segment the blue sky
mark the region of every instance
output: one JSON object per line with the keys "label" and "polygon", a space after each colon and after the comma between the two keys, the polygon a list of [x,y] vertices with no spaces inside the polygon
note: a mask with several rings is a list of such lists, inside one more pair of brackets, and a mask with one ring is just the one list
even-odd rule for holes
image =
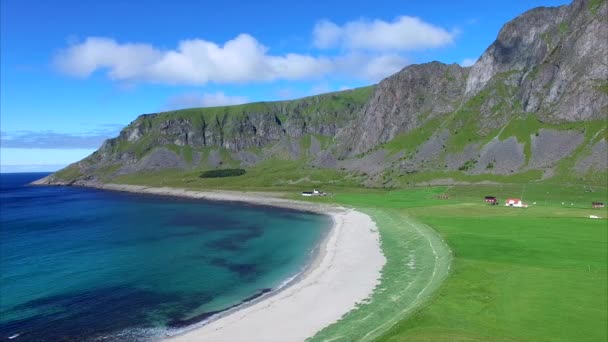
{"label": "blue sky", "polygon": [[2,172],[33,171],[52,171],[84,157],[140,114],[187,107],[232,104],[253,101],[287,99],[372,84],[410,64],[437,61],[467,65],[475,61],[492,42],[503,24],[526,10],[539,6],[557,6],[568,2],[555,0],[503,1],[320,1],[142,1],[2,0],[0,15],[0,126],[1,130],[0,163]]}

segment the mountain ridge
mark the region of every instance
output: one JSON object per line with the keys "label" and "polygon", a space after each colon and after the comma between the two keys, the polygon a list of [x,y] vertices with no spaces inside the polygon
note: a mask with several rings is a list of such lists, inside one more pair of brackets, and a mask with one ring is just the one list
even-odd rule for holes
{"label": "mountain ridge", "polygon": [[262,102],[233,106],[193,109],[142,115],[122,130],[119,136],[108,140],[92,155],[38,182],[42,184],[76,184],[111,181],[127,175],[175,170],[182,172],[228,167],[254,168],[268,163],[297,162],[302,169],[332,169],[364,186],[400,187],[422,182],[428,184],[512,178],[517,175],[530,180],[555,179],[594,183],[605,181],[608,132],[606,121],[608,110],[608,7],[606,1],[575,0],[572,4],[558,7],[543,7],[530,10],[510,21],[501,28],[497,38],[471,67],[433,62],[408,66],[376,85],[288,101]]}

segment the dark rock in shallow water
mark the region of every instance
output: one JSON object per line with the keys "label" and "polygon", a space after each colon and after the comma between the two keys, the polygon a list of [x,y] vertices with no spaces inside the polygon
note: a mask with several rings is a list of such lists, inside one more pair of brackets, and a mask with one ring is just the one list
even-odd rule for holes
{"label": "dark rock in shallow water", "polygon": [[267,293],[271,292],[273,290],[270,288],[266,288],[259,291],[253,295],[245,299],[240,303],[221,310],[207,312],[185,319],[177,319],[169,322],[168,327],[173,328],[181,328],[190,326],[197,323],[202,322],[211,317],[239,306],[250,302],[262,296]]}

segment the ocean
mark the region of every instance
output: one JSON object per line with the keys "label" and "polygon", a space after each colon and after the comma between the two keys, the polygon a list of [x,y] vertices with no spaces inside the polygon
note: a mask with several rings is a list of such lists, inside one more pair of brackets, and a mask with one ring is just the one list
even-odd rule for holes
{"label": "ocean", "polygon": [[283,209],[231,203],[158,197],[75,187],[33,187],[26,184],[47,174],[40,173],[0,174],[0,341],[130,341],[157,340],[166,335],[176,333],[227,309],[240,305],[282,286],[305,267],[331,223],[330,219],[322,215]]}

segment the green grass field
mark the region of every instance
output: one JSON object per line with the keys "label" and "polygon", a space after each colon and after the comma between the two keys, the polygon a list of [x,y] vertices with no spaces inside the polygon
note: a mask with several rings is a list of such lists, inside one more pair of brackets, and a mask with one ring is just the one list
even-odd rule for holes
{"label": "green grass field", "polygon": [[[267,172],[261,169],[233,179],[199,179],[196,174],[159,174],[120,179],[126,183],[172,186],[200,190],[219,188],[283,191],[290,198],[302,199],[298,191],[316,183],[328,184],[323,190],[331,189],[334,195],[324,198],[313,198],[308,200],[332,203],[353,207],[370,215],[378,225],[387,262],[382,274],[382,281],[372,297],[338,322],[321,331],[312,340],[321,341],[606,341],[608,316],[608,245],[608,210],[590,208],[591,201],[607,201],[607,188],[572,184],[529,183],[443,187],[418,187],[402,190],[361,189],[343,181],[331,184],[340,175],[320,170],[311,172],[305,182],[295,184],[276,182],[282,170]],[[530,204],[529,209],[487,205],[482,201],[485,195],[497,196],[502,201],[508,197],[520,197]],[[305,177],[310,170],[300,170],[297,165],[285,165],[285,173]],[[437,194],[446,194],[450,199],[436,199]],[[590,219],[588,215],[598,215],[604,219]]]}
{"label": "green grass field", "polygon": [[[382,233],[383,247],[389,262],[384,274],[387,279],[397,272],[408,272],[406,259],[398,259],[410,247],[403,242],[410,238],[407,227],[417,223],[432,227],[447,243],[453,254],[451,271],[441,287],[428,302],[413,312],[401,310],[407,306],[395,306],[389,314],[375,322],[355,322],[351,316],[363,316],[375,308],[363,306],[327,330],[329,339],[341,341],[361,340],[357,330],[373,329],[390,318],[399,320],[375,340],[382,341],[603,341],[607,339],[608,301],[607,272],[608,262],[606,209],[590,209],[591,200],[606,200],[606,189],[572,185],[562,188],[549,184],[506,184],[483,186],[460,186],[448,188],[426,188],[370,194],[338,194],[333,201],[362,209],[375,219]],[[538,203],[528,208],[493,207],[483,203],[483,195],[490,194],[502,197],[519,197],[523,191],[524,197]],[[447,200],[434,199],[436,193],[445,193],[451,197]],[[372,298],[386,302],[387,293],[380,293]],[[600,215],[602,220],[589,219],[588,215]],[[404,282],[397,287],[404,289],[408,284]],[[317,337],[326,338],[326,330]]]}

